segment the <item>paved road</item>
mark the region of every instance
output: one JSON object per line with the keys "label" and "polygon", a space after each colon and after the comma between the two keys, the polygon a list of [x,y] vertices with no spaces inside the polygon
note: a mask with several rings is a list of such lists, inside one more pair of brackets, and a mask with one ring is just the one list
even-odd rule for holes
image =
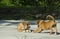
{"label": "paved road", "polygon": [[[48,31],[43,31],[42,33],[38,33],[28,32],[18,32],[16,28],[19,21],[13,20],[8,21],[10,20],[3,20],[1,21],[0,22],[0,39],[60,39],[60,24],[58,20],[57,22],[58,34],[58,35],[53,34],[51,35],[47,34],[50,32]],[[37,26],[35,25],[29,25],[35,27]]]}

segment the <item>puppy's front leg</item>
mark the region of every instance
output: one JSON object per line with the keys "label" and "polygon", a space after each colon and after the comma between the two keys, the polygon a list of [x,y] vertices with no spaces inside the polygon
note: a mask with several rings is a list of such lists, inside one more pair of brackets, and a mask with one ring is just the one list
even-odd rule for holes
{"label": "puppy's front leg", "polygon": [[32,32],[37,32],[37,33],[41,32],[41,28],[39,28],[35,30]]}

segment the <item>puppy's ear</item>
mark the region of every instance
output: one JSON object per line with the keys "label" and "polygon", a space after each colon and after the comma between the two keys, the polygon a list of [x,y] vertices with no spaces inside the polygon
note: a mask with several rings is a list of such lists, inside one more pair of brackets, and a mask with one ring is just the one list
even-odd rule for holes
{"label": "puppy's ear", "polygon": [[39,20],[41,21],[38,23],[42,24],[43,22],[43,20]]}
{"label": "puppy's ear", "polygon": [[37,21],[37,24],[39,24],[39,20],[35,20]]}

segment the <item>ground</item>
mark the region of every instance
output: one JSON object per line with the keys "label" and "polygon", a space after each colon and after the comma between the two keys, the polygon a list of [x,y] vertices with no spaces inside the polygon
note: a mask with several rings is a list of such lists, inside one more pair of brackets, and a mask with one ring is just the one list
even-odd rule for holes
{"label": "ground", "polygon": [[[60,25],[60,20],[55,21],[57,22],[58,34],[56,35],[55,34],[52,34],[52,35],[48,34],[49,33],[49,30],[46,31],[44,31],[40,33],[33,33],[33,32],[18,32],[16,28],[17,28],[17,24],[18,24],[18,22],[20,22],[20,20],[0,20],[0,39],[60,39],[60,26],[59,26]],[[31,26],[31,30],[33,28],[35,29],[37,27],[37,25],[30,25]],[[35,27],[35,28],[34,28]]]}

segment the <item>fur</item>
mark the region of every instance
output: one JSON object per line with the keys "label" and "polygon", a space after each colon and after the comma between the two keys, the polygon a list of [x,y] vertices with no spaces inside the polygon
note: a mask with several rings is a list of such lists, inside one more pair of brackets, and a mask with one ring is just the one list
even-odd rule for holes
{"label": "fur", "polygon": [[53,16],[49,15],[45,18],[49,18],[47,17],[52,18],[50,20],[46,22],[43,20],[38,20],[37,22],[38,28],[32,32],[41,32],[43,30],[51,30],[50,33],[51,34],[53,30],[53,27],[56,35],[57,31],[57,28],[56,23]]}
{"label": "fur", "polygon": [[20,32],[28,30],[28,22],[20,22],[17,27],[17,30]]}

